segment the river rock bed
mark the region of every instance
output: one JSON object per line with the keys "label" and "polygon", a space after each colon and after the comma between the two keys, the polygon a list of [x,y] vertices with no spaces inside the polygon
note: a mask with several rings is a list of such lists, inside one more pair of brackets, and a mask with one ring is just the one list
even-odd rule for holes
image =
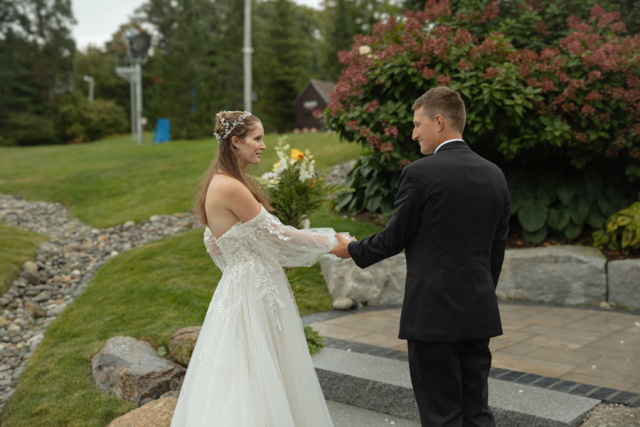
{"label": "river rock bed", "polygon": [[9,288],[0,298],[0,410],[15,390],[16,382],[28,360],[41,341],[48,326],[84,289],[97,269],[107,260],[125,251],[157,239],[200,227],[198,220],[190,213],[179,213],[171,215],[153,215],[147,220],[137,223],[130,221],[120,225],[104,229],[93,228],[76,219],[70,217],[65,207],[57,203],[23,201],[19,197],[0,194],[0,222],[49,236],[50,241],[41,244],[38,249],[35,262],[27,261],[22,271]]}

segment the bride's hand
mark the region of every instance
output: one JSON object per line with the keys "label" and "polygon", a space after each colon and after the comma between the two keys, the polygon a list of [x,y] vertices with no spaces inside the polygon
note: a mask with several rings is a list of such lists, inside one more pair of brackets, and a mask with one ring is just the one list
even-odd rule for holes
{"label": "bride's hand", "polygon": [[352,236],[347,237],[341,234],[337,233],[336,232],[335,237],[337,239],[338,243],[331,251],[330,253],[333,254],[342,259],[347,259],[351,257],[348,248],[349,243],[356,241],[356,238]]}

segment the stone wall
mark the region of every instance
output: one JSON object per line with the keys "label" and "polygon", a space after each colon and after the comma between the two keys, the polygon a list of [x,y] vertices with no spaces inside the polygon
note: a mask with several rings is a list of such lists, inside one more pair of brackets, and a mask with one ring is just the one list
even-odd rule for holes
{"label": "stone wall", "polygon": [[619,305],[635,309],[640,310],[640,259],[632,259],[628,260],[612,261],[608,263],[608,279],[609,301]]}
{"label": "stone wall", "polygon": [[[594,305],[605,301],[629,308],[640,310],[640,259],[607,262],[603,254],[593,247],[563,246],[525,249],[510,249],[506,251],[503,267],[496,293],[500,298],[572,305]],[[324,278],[333,299],[351,298],[364,305],[371,306],[381,306],[401,303],[404,295],[404,285],[406,274],[406,261],[403,253],[364,269],[358,268],[352,260],[341,260],[327,254],[320,262]]]}
{"label": "stone wall", "polygon": [[506,250],[505,259],[496,292],[499,297],[551,303],[559,303],[571,305],[586,304],[597,304],[607,299],[607,288],[606,259],[599,250],[593,248],[573,246],[561,246],[525,249],[518,249]]}

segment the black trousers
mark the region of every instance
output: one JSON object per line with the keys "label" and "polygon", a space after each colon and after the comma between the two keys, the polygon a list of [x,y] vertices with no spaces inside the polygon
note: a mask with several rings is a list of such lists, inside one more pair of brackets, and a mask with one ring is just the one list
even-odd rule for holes
{"label": "black trousers", "polygon": [[420,414],[422,427],[495,427],[495,422],[488,405],[488,376],[491,364],[491,353],[489,349],[489,339],[443,343],[408,341],[408,350],[411,379]]}

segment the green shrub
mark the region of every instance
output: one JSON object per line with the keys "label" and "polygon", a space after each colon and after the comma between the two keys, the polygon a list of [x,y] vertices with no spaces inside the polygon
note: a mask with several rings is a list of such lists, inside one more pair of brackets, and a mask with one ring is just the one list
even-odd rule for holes
{"label": "green shrub", "polygon": [[14,146],[18,145],[16,141],[12,138],[5,137],[1,135],[0,136],[0,147],[7,147]]}
{"label": "green shrub", "polygon": [[3,133],[2,138],[5,143],[0,143],[0,145],[12,145],[29,146],[55,144],[59,142],[54,127],[53,119],[29,113],[15,113],[9,115],[3,126]]}
{"label": "green shrub", "polygon": [[[421,156],[416,142],[412,140],[412,103],[419,95],[438,85],[448,86],[461,94],[467,107],[467,121],[464,137],[473,150],[502,167],[509,181],[527,181],[525,193],[546,192],[545,188],[559,188],[568,183],[583,183],[583,176],[597,175],[602,191],[618,186],[627,192],[615,199],[623,200],[631,196],[629,183],[640,179],[640,77],[637,54],[640,49],[640,35],[625,37],[618,17],[594,6],[586,23],[573,16],[566,21],[566,37],[540,47],[537,51],[515,48],[511,39],[523,36],[524,26],[516,31],[498,21],[499,12],[511,2],[491,2],[470,21],[466,15],[452,14],[447,1],[428,1],[425,12],[407,13],[403,21],[392,19],[377,26],[372,36],[356,36],[352,50],[339,53],[345,67],[324,114],[328,126],[344,139],[362,144],[368,150],[347,177],[355,191],[337,198],[337,208],[352,211],[389,212],[392,208],[401,169]],[[575,236],[584,228],[600,223],[603,212],[591,208],[597,201],[577,202],[588,196],[580,195],[566,204],[556,195],[554,200],[521,194],[523,210],[513,209],[529,241],[541,241],[551,229],[565,236]],[[568,224],[565,209],[574,209]],[[575,187],[571,191],[581,194],[588,190]],[[520,178],[510,178],[521,171],[527,172]],[[505,33],[490,32],[497,28],[503,29]],[[531,39],[538,35],[531,29]]]}
{"label": "green shrub", "polygon": [[63,136],[63,139],[67,142],[78,142],[93,141],[101,139],[107,136],[126,132],[128,124],[127,116],[123,108],[111,100],[96,99],[92,103],[79,94],[72,94],[65,97],[61,103],[58,110],[59,121]]}
{"label": "green shrub", "polygon": [[630,200],[621,189],[622,186],[606,180],[596,172],[586,172],[566,178],[561,172],[551,170],[532,174],[528,171],[515,171],[509,175],[508,180],[511,198],[511,214],[515,215],[522,228],[524,240],[535,244],[540,243],[550,234],[560,241],[564,241],[577,238],[585,229],[597,229],[603,226],[605,219],[618,210],[628,205]]}
{"label": "green shrub", "polygon": [[607,248],[616,251],[620,250],[627,255],[631,251],[635,251],[640,250],[640,200],[627,208],[621,210],[610,217],[603,228],[593,233],[594,245],[601,249]]}

